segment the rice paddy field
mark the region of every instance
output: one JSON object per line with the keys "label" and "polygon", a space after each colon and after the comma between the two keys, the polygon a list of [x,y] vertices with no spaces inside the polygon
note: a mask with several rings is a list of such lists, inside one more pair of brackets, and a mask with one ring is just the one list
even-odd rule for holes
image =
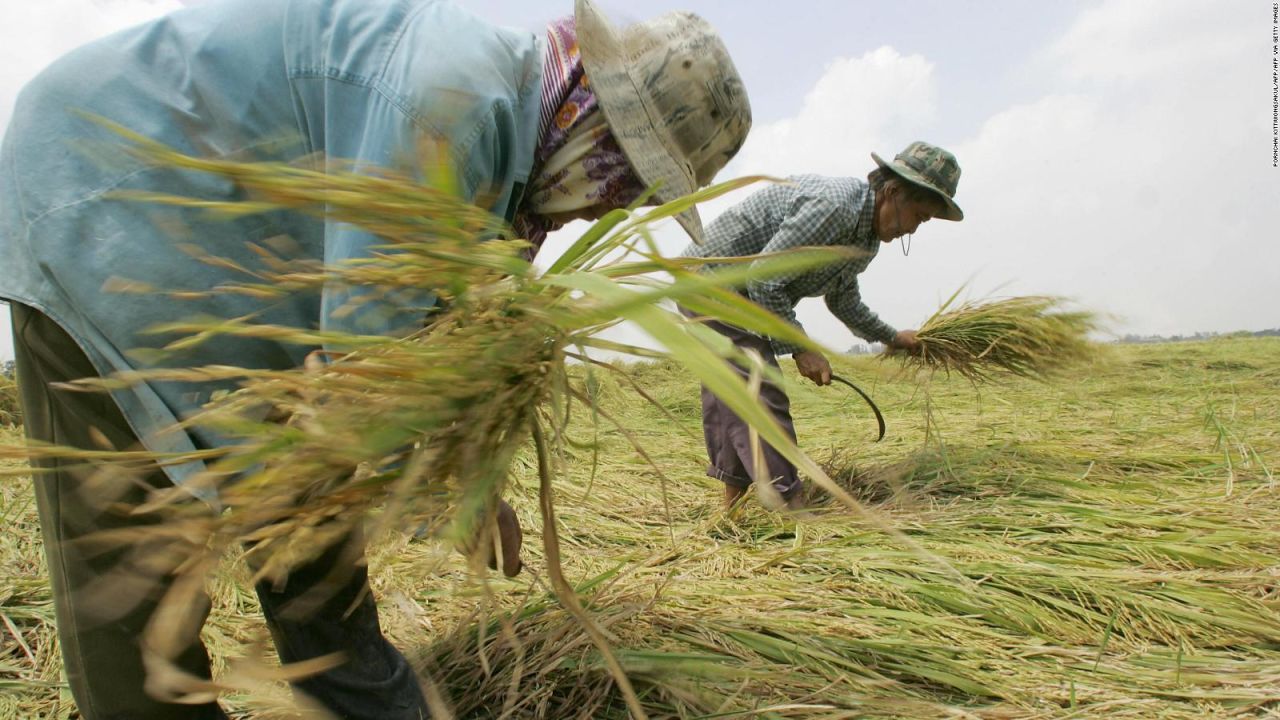
{"label": "rice paddy field", "polygon": [[[666,407],[667,414],[646,403],[620,376],[599,372],[580,380],[600,405],[600,417],[578,409],[555,485],[563,567],[626,669],[646,713],[652,718],[1280,718],[1280,409],[1280,339],[1224,338],[1206,342],[1107,347],[1101,358],[1045,383],[1021,379],[975,386],[959,376],[928,376],[873,357],[835,358],[834,370],[869,391],[884,412],[889,434],[875,444],[875,422],[862,400],[844,387],[815,388],[784,362],[801,444],[842,485],[927,553],[912,549],[816,491],[804,518],[771,513],[754,501],[726,513],[718,484],[704,475],[697,381],[663,362],[630,367],[633,382]],[[386,631],[421,667],[427,688],[458,718],[624,718],[629,713],[600,655],[578,623],[557,604],[543,570],[536,460],[531,449],[519,458],[509,496],[526,530],[524,574],[478,581],[448,544],[401,534],[376,538],[369,547],[371,575]],[[36,516],[27,481],[0,484],[0,564],[0,718],[76,718],[62,679]],[[222,672],[229,657],[251,654],[266,638],[245,569],[232,566],[212,583],[215,608],[204,634]],[[287,690],[269,684],[223,698],[237,717],[291,718]]]}

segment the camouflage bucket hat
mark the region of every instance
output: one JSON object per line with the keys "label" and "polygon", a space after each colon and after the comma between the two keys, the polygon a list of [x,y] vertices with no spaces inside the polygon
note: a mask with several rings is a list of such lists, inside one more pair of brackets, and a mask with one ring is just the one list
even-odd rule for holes
{"label": "camouflage bucket hat", "polygon": [[[652,20],[618,29],[611,25],[591,0],[576,0],[575,19],[578,41],[586,74],[612,133],[638,176],[648,187],[660,182],[656,197],[659,202],[672,201],[710,183],[743,144],[751,124],[751,112],[744,85],[721,39],[704,19],[690,12],[671,12]],[[703,241],[702,223],[696,207],[677,215],[677,219],[696,244]]]}
{"label": "camouflage bucket hat", "polygon": [[933,191],[944,201],[946,208],[938,217],[959,222],[964,216],[963,212],[954,201],[961,170],[954,155],[946,150],[922,141],[916,141],[896,155],[892,163],[887,163],[874,152],[870,155],[879,166],[918,186]]}

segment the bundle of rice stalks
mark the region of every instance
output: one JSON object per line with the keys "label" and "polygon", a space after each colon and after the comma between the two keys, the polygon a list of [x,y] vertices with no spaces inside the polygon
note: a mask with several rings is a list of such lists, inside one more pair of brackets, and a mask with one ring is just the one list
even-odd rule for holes
{"label": "bundle of rice stalks", "polygon": [[[374,519],[374,530],[431,528],[460,545],[493,535],[495,510],[516,453],[532,440],[540,468],[544,553],[553,591],[597,646],[635,717],[644,717],[625,675],[559,569],[551,468],[573,405],[591,398],[571,381],[565,365],[571,357],[591,363],[588,348],[654,354],[596,338],[598,331],[624,319],[634,322],[666,347],[666,351],[758,428],[760,438],[784,451],[813,476],[822,474],[790,441],[726,362],[732,351],[720,336],[658,304],[672,299],[705,316],[809,346],[805,335],[726,288],[762,273],[790,273],[838,258],[840,250],[811,250],[702,275],[694,271],[700,261],[662,258],[646,225],[757,179],[732,181],[663,206],[641,217],[629,210],[614,211],[598,222],[542,275],[525,257],[526,242],[507,238],[496,218],[456,197],[448,172],[432,170],[426,183],[389,172],[372,174],[271,163],[249,163],[184,156],[120,129],[147,163],[224,177],[244,189],[251,200],[225,203],[154,194],[117,194],[117,199],[155,203],[226,217],[286,210],[362,227],[383,241],[372,256],[335,267],[281,255],[264,246],[257,249],[261,267],[236,267],[214,256],[201,259],[243,273],[244,283],[224,283],[210,292],[240,294],[269,301],[337,286],[357,287],[360,306],[345,311],[377,310],[378,301],[435,294],[442,306],[410,337],[394,338],[270,325],[249,317],[171,323],[153,330],[181,336],[165,348],[175,352],[224,337],[259,338],[316,349],[306,367],[276,370],[218,366],[174,369],[161,366],[87,384],[102,390],[135,383],[215,383],[231,387],[185,423],[187,429],[227,441],[190,456],[143,457],[137,454],[38,447],[36,454],[109,464],[116,479],[145,460],[203,466],[188,484],[156,498],[141,511],[169,514],[169,521],[108,539],[141,547],[162,537],[167,552],[142,564],[171,582],[144,642],[155,653],[149,683],[179,696],[210,689],[164,667],[200,632],[203,583],[222,560],[244,546],[256,581],[276,582]],[[192,488],[217,497],[222,512],[212,513],[189,498]],[[131,280],[119,289],[160,292]]]}
{"label": "bundle of rice stalks", "polygon": [[1063,309],[1067,302],[1064,298],[1049,296],[1027,296],[988,301],[967,301],[953,308],[957,293],[920,327],[917,336],[921,346],[919,353],[905,358],[904,362],[917,364],[935,371],[955,372],[975,383],[988,381],[1001,374],[1043,379],[1064,367],[1096,355],[1096,347],[1089,339],[1089,334],[1100,327],[1098,315],[1088,311]]}

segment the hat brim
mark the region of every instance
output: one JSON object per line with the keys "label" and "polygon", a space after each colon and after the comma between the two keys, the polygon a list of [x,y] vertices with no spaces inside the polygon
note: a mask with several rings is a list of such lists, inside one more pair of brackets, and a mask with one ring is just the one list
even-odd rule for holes
{"label": "hat brim", "polygon": [[[577,39],[587,76],[612,134],[637,175],[646,186],[658,186],[654,196],[659,202],[666,203],[689,194],[698,188],[693,169],[688,163],[681,162],[673,140],[658,129],[661,125],[643,98],[636,80],[630,74],[626,48],[622,37],[591,0],[575,0],[575,19]],[[703,243],[703,226],[696,206],[678,214],[676,219],[696,244]]]}
{"label": "hat brim", "polygon": [[950,196],[932,184],[920,174],[911,168],[899,162],[886,162],[873,151],[871,156],[878,166],[915,185],[930,191],[944,203],[945,209],[943,213],[937,216],[941,219],[956,221],[963,220],[964,216],[963,212]]}

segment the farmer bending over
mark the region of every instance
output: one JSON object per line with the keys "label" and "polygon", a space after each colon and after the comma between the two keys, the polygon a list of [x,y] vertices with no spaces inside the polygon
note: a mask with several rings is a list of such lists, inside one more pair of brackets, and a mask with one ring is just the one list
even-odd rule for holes
{"label": "farmer bending over", "polygon": [[[789,178],[790,184],[769,185],[719,216],[708,226],[706,243],[688,247],[683,254],[690,257],[745,257],[805,246],[849,246],[863,252],[857,257],[801,273],[749,282],[741,291],[754,302],[799,327],[794,308],[801,298],[822,296],[829,310],[857,336],[910,352],[919,349],[914,330],[896,330],[878,318],[861,299],[857,277],[873,260],[880,245],[911,234],[923,223],[933,218],[961,221],[963,213],[953,200],[961,170],[952,154],[928,143],[914,142],[888,163],[872,152],[877,167],[865,182],[857,178],[802,175]],[[735,504],[752,484],[754,472],[747,424],[704,385],[701,393],[704,435],[710,462],[707,474],[724,482],[726,507]],[[831,383],[832,370],[823,353],[763,337],[714,320],[706,324],[735,343],[738,348],[758,352],[764,360],[777,368],[777,356],[792,354],[800,374],[821,386]],[[769,445],[761,443],[769,480],[791,508],[801,507],[803,484],[794,466]],[[796,437],[785,390],[767,381],[760,390],[760,399],[794,441]],[[703,270],[718,267],[710,262]]]}
{"label": "farmer bending over", "polygon": [[[16,358],[28,435],[36,440],[81,448],[188,452],[223,442],[200,431],[172,430],[211,398],[211,384],[145,383],[109,396],[61,390],[56,383],[151,367],[131,350],[159,348],[173,338],[142,334],[146,328],[195,316],[244,317],[288,327],[396,335],[419,328],[434,297],[340,314],[363,290],[339,287],[269,303],[226,292],[187,302],[103,291],[112,278],[142,279],[162,289],[205,290],[246,279],[233,271],[196,261],[179,247],[184,242],[248,268],[257,265],[247,245],[273,237],[291,238],[291,259],[336,262],[369,256],[379,239],[351,226],[284,211],[216,222],[196,212],[159,216],[155,207],[103,197],[114,190],[152,191],[224,202],[241,198],[239,188],[223,178],[151,166],[123,153],[102,154],[123,141],[85,114],[107,119],[187,154],[285,162],[316,155],[355,163],[355,167],[400,166],[430,147],[455,169],[463,197],[504,218],[536,247],[550,230],[573,217],[593,218],[634,201],[646,186],[661,183],[655,199],[664,202],[706,185],[740,147],[751,123],[747,96],[723,43],[703,19],[675,12],[622,30],[611,26],[590,0],[577,0],[574,14],[535,34],[491,27],[449,3],[427,0],[223,0],[205,2],[81,47],[51,65],[20,94],[0,155],[0,295],[11,302]],[[183,706],[149,692],[139,640],[164,586],[104,618],[94,579],[160,563],[154,543],[95,555],[76,539],[156,521],[144,514],[107,511],[80,469],[47,461],[35,484],[63,656],[72,693],[85,720],[226,717],[215,701]],[[428,714],[414,671],[381,633],[356,535],[293,572],[285,586],[256,588],[280,656],[288,663],[340,652],[346,663],[294,685],[339,718],[418,719]],[[313,349],[258,339],[224,337],[163,361],[168,366],[226,365],[275,369],[298,368]],[[285,606],[353,557],[355,562],[319,611],[299,617]],[[199,467],[156,469],[119,501],[128,506],[189,479]],[[200,679],[210,676],[208,653],[198,642],[177,660],[182,670]],[[508,508],[501,516],[507,569],[518,568],[518,526]],[[695,210],[678,218],[695,241],[703,231]]]}

